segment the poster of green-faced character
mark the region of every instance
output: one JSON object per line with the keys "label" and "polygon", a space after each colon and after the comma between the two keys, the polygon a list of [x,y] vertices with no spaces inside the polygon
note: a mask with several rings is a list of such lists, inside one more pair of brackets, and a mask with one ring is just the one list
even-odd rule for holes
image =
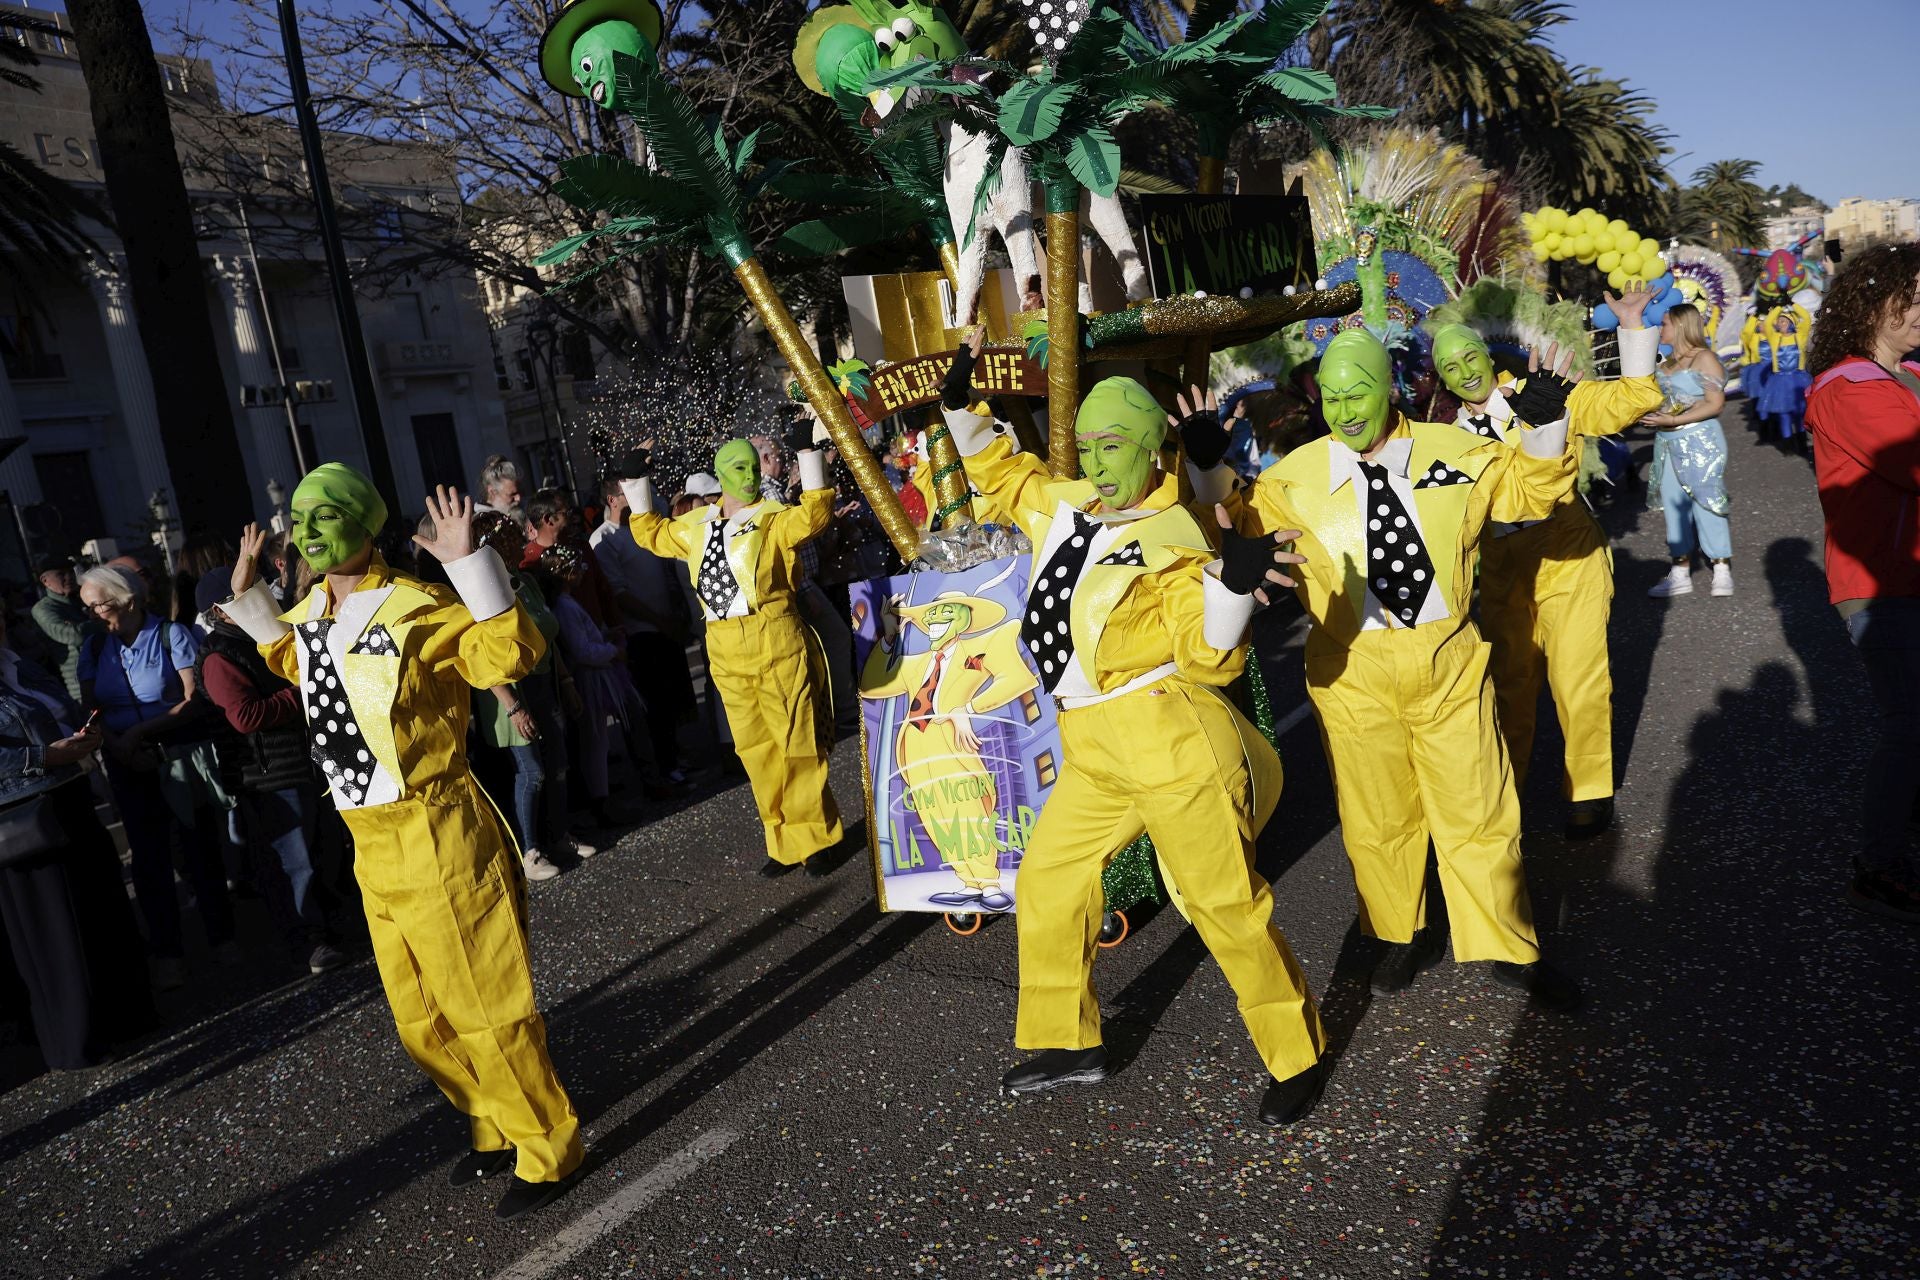
{"label": "poster of green-faced character", "polygon": [[890,911],[1005,912],[1014,909],[1018,868],[1037,816],[1058,770],[1059,752],[1052,701],[1040,695],[1039,681],[1018,637],[1030,559],[1020,555],[957,573],[921,572],[856,585],[852,597],[882,908]]}

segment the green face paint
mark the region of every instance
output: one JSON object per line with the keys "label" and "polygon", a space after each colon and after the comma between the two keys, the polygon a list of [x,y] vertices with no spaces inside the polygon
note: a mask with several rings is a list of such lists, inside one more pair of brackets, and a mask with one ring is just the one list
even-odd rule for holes
{"label": "green face paint", "polygon": [[1078,437],[1076,444],[1082,474],[1096,489],[1104,506],[1114,510],[1125,510],[1137,506],[1146,496],[1151,486],[1156,456],[1147,449],[1117,435],[1101,433]]}
{"label": "green face paint", "polygon": [[1439,376],[1450,392],[1467,404],[1476,405],[1486,403],[1497,390],[1498,382],[1488,350],[1483,340],[1471,330],[1461,325],[1449,325],[1435,334],[1433,342],[1433,360]]}
{"label": "green face paint", "polygon": [[292,525],[291,536],[297,552],[316,574],[326,574],[350,566],[368,549],[371,539],[369,532],[337,505],[322,501],[296,499],[291,507]]}
{"label": "green face paint", "polygon": [[750,441],[737,439],[729,441],[716,452],[714,462],[716,476],[725,495],[739,502],[750,504],[760,500],[761,470],[758,451]]}
{"label": "green face paint", "polygon": [[1322,411],[1335,439],[1357,452],[1365,453],[1381,440],[1391,419],[1391,359],[1384,345],[1362,329],[1349,329],[1336,336],[1323,354],[1317,380],[1322,394]]}
{"label": "green face paint", "polygon": [[965,633],[971,620],[972,610],[965,605],[949,602],[930,605],[921,614],[922,624],[935,648],[945,647],[946,642]]}
{"label": "green face paint", "polygon": [[652,60],[656,55],[651,42],[633,23],[609,19],[584,30],[571,46],[571,75],[584,95],[599,106],[616,111],[630,112],[637,104],[626,102],[620,96],[614,76],[613,54],[623,53],[638,59]]}

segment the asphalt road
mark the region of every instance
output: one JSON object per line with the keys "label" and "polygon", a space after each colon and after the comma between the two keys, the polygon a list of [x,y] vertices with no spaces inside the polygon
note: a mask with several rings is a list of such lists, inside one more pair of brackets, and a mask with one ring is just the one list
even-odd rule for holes
{"label": "asphalt road", "polygon": [[[464,1125],[399,1051],[370,963],[281,987],[269,971],[210,971],[166,1009],[178,1029],[108,1069],[36,1078],[0,1096],[0,1273],[19,1276],[898,1277],[1904,1276],[1920,1274],[1916,1017],[1920,932],[1860,915],[1843,903],[1867,708],[1863,678],[1824,596],[1808,465],[1762,444],[1732,425],[1737,596],[1650,601],[1643,590],[1665,571],[1660,519],[1633,495],[1611,513],[1619,591],[1613,625],[1621,787],[1618,830],[1586,846],[1563,843],[1550,728],[1528,793],[1528,869],[1549,954],[1588,985],[1590,1006],[1573,1018],[1536,1013],[1473,967],[1439,966],[1400,998],[1370,998],[1363,980],[1373,951],[1352,933],[1353,897],[1313,720],[1296,719],[1283,742],[1289,790],[1262,846],[1284,927],[1324,1003],[1340,1056],[1326,1100],[1307,1124],[1275,1133],[1253,1116],[1263,1077],[1220,974],[1176,915],[1164,911],[1097,963],[1118,1074],[1104,1086],[1014,1102],[995,1096],[996,1078],[1012,1060],[1016,930],[1005,920],[963,940],[929,916],[880,917],[858,860],[825,879],[756,880],[761,844],[744,786],[704,797],[534,892],[535,966],[555,1059],[587,1127],[589,1170],[565,1200],[517,1225],[493,1218],[498,1184],[454,1192],[442,1171],[464,1148]],[[1295,653],[1283,647],[1268,676],[1282,718],[1304,699]],[[855,751],[842,742],[833,776],[844,805],[858,807]]]}

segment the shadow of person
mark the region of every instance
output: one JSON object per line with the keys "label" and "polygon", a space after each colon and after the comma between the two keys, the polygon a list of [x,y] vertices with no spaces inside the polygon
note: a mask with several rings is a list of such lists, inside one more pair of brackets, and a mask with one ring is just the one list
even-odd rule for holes
{"label": "shadow of person", "polygon": [[[1920,935],[1848,910],[1825,847],[1830,823],[1814,797],[1826,772],[1862,751],[1847,728],[1803,717],[1799,682],[1786,663],[1765,662],[1746,688],[1725,690],[1691,728],[1687,763],[1672,784],[1659,851],[1648,865],[1621,859],[1617,846],[1597,850],[1608,862],[1598,890],[1583,895],[1554,952],[1586,983],[1590,1003],[1574,1017],[1524,1010],[1488,1094],[1483,1122],[1437,1229],[1429,1274],[1695,1275],[1916,1274],[1920,1259],[1907,1138],[1920,1115],[1920,1063],[1910,1051]],[[1490,986],[1488,999],[1518,998]]]}
{"label": "shadow of person", "polygon": [[1777,538],[1764,553],[1763,568],[1774,608],[1788,646],[1798,660],[1810,694],[1815,722],[1826,725],[1844,714],[1844,707],[1870,705],[1870,695],[1861,665],[1853,651],[1845,626],[1829,602],[1824,568],[1813,560],[1813,545],[1802,537]]}

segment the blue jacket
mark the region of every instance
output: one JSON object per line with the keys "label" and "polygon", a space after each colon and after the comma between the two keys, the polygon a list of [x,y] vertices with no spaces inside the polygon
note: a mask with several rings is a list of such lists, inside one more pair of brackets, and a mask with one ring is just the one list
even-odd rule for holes
{"label": "blue jacket", "polygon": [[[45,747],[66,735],[44,705],[0,681],[0,807],[53,788],[81,775],[79,765],[70,764],[47,770],[44,759]],[[23,686],[44,694],[59,703],[68,722],[77,728],[83,719],[76,704],[68,697],[62,683],[25,659],[17,659],[15,679]],[[0,650],[0,662],[10,655]]]}

